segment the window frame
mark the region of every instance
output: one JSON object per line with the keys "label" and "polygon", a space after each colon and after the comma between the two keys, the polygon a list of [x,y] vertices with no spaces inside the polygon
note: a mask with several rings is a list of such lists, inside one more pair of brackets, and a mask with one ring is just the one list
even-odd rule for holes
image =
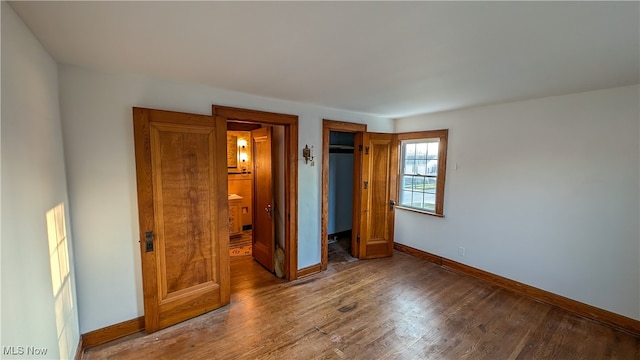
{"label": "window frame", "polygon": [[[440,130],[435,130],[401,133],[398,134],[399,158],[397,196],[399,200],[395,208],[402,209],[439,217],[444,217],[444,199],[446,172],[446,166],[448,142],[448,129],[442,129]],[[431,211],[424,209],[401,205],[400,201],[402,190],[402,179],[405,174],[403,172],[404,167],[403,164],[405,153],[404,147],[406,143],[416,143],[416,140],[426,140],[438,138],[438,163],[436,179],[435,206],[435,211]]]}

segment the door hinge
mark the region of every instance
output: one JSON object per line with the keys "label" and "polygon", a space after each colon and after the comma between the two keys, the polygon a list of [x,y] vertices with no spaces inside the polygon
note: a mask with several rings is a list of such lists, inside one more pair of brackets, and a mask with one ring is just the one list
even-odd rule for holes
{"label": "door hinge", "polygon": [[363,150],[363,145],[359,145],[358,150],[359,148],[359,152],[362,152]]}
{"label": "door hinge", "polygon": [[145,233],[145,252],[152,252],[154,249],[154,236],[152,231],[148,231],[146,232]]}
{"label": "door hinge", "polygon": [[368,189],[368,181],[364,181],[364,189]]}
{"label": "door hinge", "polygon": [[367,147],[369,146],[365,147],[365,155],[368,155],[369,153],[369,147]]}

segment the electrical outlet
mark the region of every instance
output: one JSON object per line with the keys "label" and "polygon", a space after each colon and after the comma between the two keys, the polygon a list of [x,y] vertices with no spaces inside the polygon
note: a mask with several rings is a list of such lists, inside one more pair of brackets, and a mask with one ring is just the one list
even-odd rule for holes
{"label": "electrical outlet", "polygon": [[465,256],[465,248],[463,247],[459,247],[458,250],[458,256],[463,257]]}

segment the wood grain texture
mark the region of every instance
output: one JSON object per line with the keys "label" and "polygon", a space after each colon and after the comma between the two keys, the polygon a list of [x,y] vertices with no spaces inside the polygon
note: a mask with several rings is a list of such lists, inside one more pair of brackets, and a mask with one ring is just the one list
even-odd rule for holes
{"label": "wood grain texture", "polygon": [[444,195],[445,191],[446,171],[447,156],[448,142],[448,129],[443,130],[439,131],[443,133],[439,137],[438,173],[437,179],[436,192],[436,214],[444,216]]}
{"label": "wood grain texture", "polygon": [[362,183],[363,152],[359,150],[363,143],[364,135],[366,131],[355,133],[354,140],[354,149],[358,149],[354,153],[354,165],[353,184],[352,223],[351,256],[358,258],[360,255],[359,242],[361,223],[361,216],[362,192],[359,190]]}
{"label": "wood grain texture", "polygon": [[[228,206],[214,206],[212,201],[212,212],[216,213],[215,217],[217,221],[216,228],[217,230],[215,235],[219,240],[217,243],[218,248],[215,250],[218,255],[217,261],[219,262],[217,278],[222,279],[230,279],[229,233],[228,230]],[[227,203],[228,199],[228,194],[227,190],[228,182],[228,175],[226,169],[226,162],[216,160],[212,167],[210,176],[214,179],[214,189],[216,189],[212,197],[215,197],[215,203],[220,204]],[[213,151],[218,154],[226,149],[226,131],[227,119],[220,117],[214,116],[213,121],[215,124],[215,142]],[[220,302],[224,304],[229,304],[230,300],[230,281],[221,281],[218,283],[220,287],[219,293],[220,297]]]}
{"label": "wood grain texture", "polygon": [[240,225],[252,225],[252,192],[253,174],[228,174],[228,194],[238,194],[243,198],[240,202],[242,207],[247,209],[246,213],[240,213]]}
{"label": "wood grain texture", "polygon": [[365,133],[363,137],[364,150],[362,166],[362,184],[360,188],[361,200],[359,259],[370,259],[380,257],[391,256],[393,252],[394,222],[394,209],[390,206],[390,202],[397,195],[397,171],[398,167],[397,148],[397,138],[394,134],[372,133]]}
{"label": "wood grain texture", "polygon": [[[212,310],[228,303],[230,286],[229,271],[226,151],[227,147],[226,120],[200,115],[149,109],[134,108],[134,128],[139,204],[139,212],[145,318],[145,331],[151,332]],[[148,252],[144,247],[144,232],[154,233],[153,248]]]}
{"label": "wood grain texture", "polygon": [[565,310],[576,315],[584,317],[604,324],[639,337],[640,337],[640,321],[639,321],[586,304],[525,284],[506,278],[448,259],[417,249],[404,245],[396,243],[393,247],[397,250],[442,266],[461,273],[471,276],[531,298]]}
{"label": "wood grain texture", "polygon": [[104,344],[123,337],[143,331],[145,326],[144,316],[142,316],[137,318],[118,323],[104,328],[99,329],[86,333],[81,336],[82,339],[81,344],[85,350],[92,347]]}
{"label": "wood grain texture", "polygon": [[321,272],[321,264],[316,264],[298,270],[298,278],[300,278],[312,275]]}
{"label": "wood grain texture", "polygon": [[212,359],[509,359],[638,359],[640,355],[640,339],[622,332],[474,278],[402,253],[396,252],[393,257],[331,265],[327,271],[289,282],[284,282],[265,271],[249,257],[232,258],[232,299],[231,305],[150,335],[141,334],[87,350],[83,359]]}
{"label": "wood grain texture", "polygon": [[229,200],[229,234],[231,237],[242,234],[241,213],[241,200]]}
{"label": "wood grain texture", "polygon": [[253,156],[254,162],[253,202],[254,213],[252,226],[253,232],[253,257],[272,273],[275,267],[274,258],[275,247],[274,204],[274,183],[273,178],[274,174],[272,156],[272,131],[271,127],[264,127],[252,131]]}
{"label": "wood grain texture", "polygon": [[230,131],[250,131],[261,127],[261,125],[259,124],[248,123],[236,122],[228,122],[227,125],[227,129]]}
{"label": "wood grain texture", "polygon": [[215,192],[210,174],[215,164],[215,159],[211,154],[211,148],[215,143],[215,135],[210,127],[196,127],[182,126],[178,128],[168,125],[151,123],[152,147],[158,149],[157,156],[153,156],[154,191],[156,211],[157,232],[156,247],[161,263],[161,299],[166,298],[169,294],[210,281],[215,281],[213,260],[216,254],[212,246],[215,222],[209,200],[210,193]]}
{"label": "wood grain texture", "polygon": [[[139,245],[144,275],[142,281],[145,312],[158,313],[159,294],[156,288],[157,280],[157,276],[156,271],[145,271],[145,267],[152,269],[157,269],[156,257],[154,253],[145,251],[145,232],[154,230],[155,224],[153,194],[153,187],[151,167],[150,121],[149,116],[149,109],[137,108],[133,108],[134,134],[138,204],[139,230]],[[146,327],[153,329],[159,328],[157,316],[146,318]]]}
{"label": "wood grain texture", "polygon": [[264,124],[284,126],[285,134],[285,207],[284,211],[285,217],[284,245],[285,259],[285,279],[292,280],[297,277],[298,251],[298,157],[298,116],[222,106],[212,105],[212,112],[214,117],[218,117],[227,121],[257,124]]}
{"label": "wood grain texture", "polygon": [[433,263],[441,266],[442,264],[443,258],[439,256],[426,252],[398,243],[394,243],[394,249],[413,256]]}
{"label": "wood grain texture", "polygon": [[285,219],[285,247],[287,250],[285,260],[285,277],[288,281],[297,279],[298,261],[298,130],[298,120],[296,116],[295,121],[290,124],[285,126],[285,157],[286,161],[285,168],[285,213],[287,217]]}
{"label": "wood grain texture", "polygon": [[[359,229],[359,218],[360,214],[359,205],[359,191],[355,191],[359,188],[360,178],[361,155],[357,147],[362,144],[362,136],[367,128],[367,124],[362,124],[323,119],[322,148],[322,184],[321,195],[322,199],[321,204],[321,267],[323,271],[326,270],[328,262],[328,211],[329,183],[329,155],[330,135],[331,131],[349,132],[354,133],[355,151],[354,150],[354,196],[353,200],[352,229]],[[358,232],[353,230],[352,249],[357,251],[358,247],[355,242]],[[357,253],[352,255],[357,257]]]}
{"label": "wood grain texture", "polygon": [[223,117],[229,121],[240,122],[246,122],[250,123],[257,122],[265,124],[278,125],[289,125],[298,123],[298,116],[285,114],[268,112],[256,110],[238,108],[214,105],[213,106],[213,115]]}
{"label": "wood grain texture", "polygon": [[79,338],[78,344],[76,350],[76,352],[74,358],[76,360],[81,360],[85,349],[84,342],[82,334]]}

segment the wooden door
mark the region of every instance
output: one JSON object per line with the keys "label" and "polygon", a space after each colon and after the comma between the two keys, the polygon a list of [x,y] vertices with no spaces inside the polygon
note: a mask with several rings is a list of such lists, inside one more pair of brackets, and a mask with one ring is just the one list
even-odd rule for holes
{"label": "wooden door", "polygon": [[253,257],[268,270],[273,272],[275,267],[274,260],[275,240],[274,217],[275,212],[273,198],[274,191],[273,180],[272,151],[272,142],[271,127],[264,127],[252,131],[254,170],[253,223],[252,227],[253,241]]}
{"label": "wooden door", "polygon": [[360,258],[360,248],[359,243],[360,239],[359,230],[361,227],[361,223],[362,189],[363,184],[362,181],[362,161],[364,152],[359,150],[363,148],[363,138],[365,131],[362,131],[354,133],[354,156],[353,160],[352,209],[352,228],[351,251],[351,255],[356,258]]}
{"label": "wooden door", "polygon": [[146,332],[150,333],[228,304],[230,300],[226,150],[226,121],[222,118],[165,111],[137,108],[133,108],[141,251]]}
{"label": "wooden door", "polygon": [[367,259],[392,256],[393,252],[394,220],[394,201],[397,191],[398,156],[397,135],[393,134],[371,133],[364,133],[363,139],[362,172],[360,188],[361,199],[360,216],[360,224],[359,259]]}

